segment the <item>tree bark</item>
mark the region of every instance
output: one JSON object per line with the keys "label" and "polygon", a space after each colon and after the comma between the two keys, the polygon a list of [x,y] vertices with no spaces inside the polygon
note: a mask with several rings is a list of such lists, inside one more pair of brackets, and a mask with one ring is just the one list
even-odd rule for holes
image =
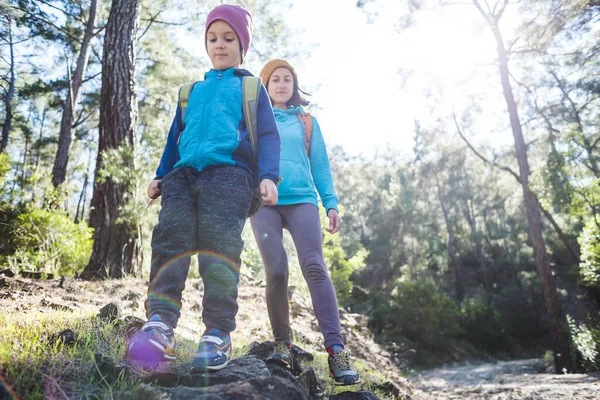
{"label": "tree bark", "polygon": [[7,41],[9,46],[10,62],[9,76],[8,80],[9,86],[4,100],[5,104],[5,119],[2,128],[2,134],[0,144],[0,153],[4,152],[7,149],[13,114],[12,107],[12,100],[15,90],[15,75],[14,46],[12,32],[12,18],[10,15],[6,14],[8,29],[8,39]]}
{"label": "tree bark", "polygon": [[[135,43],[139,20],[139,0],[113,0],[106,28],[106,33],[104,42],[99,134],[99,146],[94,179],[94,191],[91,204],[90,217],[90,224],[94,229],[94,242],[91,258],[80,278],[87,279],[119,278],[136,270],[140,252],[139,235],[137,228],[127,221],[118,221],[122,209],[130,195],[131,185],[127,182],[114,182],[110,176],[102,178],[101,173],[105,168],[104,152],[111,149],[121,149],[127,145],[135,150],[137,121],[137,101],[135,87]],[[133,168],[133,159],[126,159],[122,168]]]}
{"label": "tree bark", "polygon": [[504,11],[504,7],[496,14],[490,15],[485,12],[477,0],[472,0],[490,27],[496,40],[500,75],[503,92],[507,106],[515,145],[515,149],[520,172],[519,177],[522,185],[526,215],[533,245],[537,271],[551,327],[551,336],[553,345],[555,372],[560,374],[564,371],[574,372],[574,363],[571,353],[569,333],[556,287],[544,241],[542,232],[541,213],[539,203],[528,186],[530,171],[526,147],[516,104],[510,82],[508,63],[508,57],[500,30],[498,25],[498,21]]}
{"label": "tree bark", "polygon": [[[85,74],[89,57],[91,40],[94,36],[94,32],[97,4],[97,0],[91,0],[89,15],[75,70],[72,80],[69,78],[69,88],[63,111],[60,128],[57,151],[52,174],[52,183],[55,188],[65,182],[66,174],[73,137],[73,126],[74,114],[78,99],[81,87]],[[70,67],[68,72],[70,75]]]}

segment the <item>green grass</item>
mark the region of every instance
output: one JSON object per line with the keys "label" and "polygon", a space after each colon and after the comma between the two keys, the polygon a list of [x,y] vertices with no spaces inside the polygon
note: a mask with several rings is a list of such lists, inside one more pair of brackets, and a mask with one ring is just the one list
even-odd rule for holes
{"label": "green grass", "polygon": [[[97,318],[94,313],[78,314],[57,311],[43,313],[22,313],[0,314],[0,387],[4,386],[13,398],[30,400],[45,399],[113,399],[116,392],[134,389],[139,383],[138,379],[121,377],[110,383],[97,374],[97,366],[94,360],[94,354],[98,352],[111,358],[116,362],[121,360],[125,352],[124,332],[118,324],[108,323]],[[371,390],[384,400],[386,397],[373,388],[374,383],[381,383],[386,380],[383,376],[359,361],[355,361],[355,365],[361,376],[362,384],[344,387],[335,386],[328,372],[327,356],[325,352],[314,353],[315,359],[312,363],[303,363],[304,368],[312,367],[325,384],[324,391],[328,396],[346,391]],[[197,342],[178,336],[178,363],[190,362],[197,348]],[[251,340],[238,336],[234,345],[233,358],[241,357],[247,352]],[[64,345],[58,340],[53,339],[57,334],[67,328],[75,332],[77,340],[73,345]],[[308,347],[303,343],[297,343],[302,347]]]}
{"label": "green grass", "polygon": [[[119,390],[127,382],[119,381],[111,386],[101,381],[94,382],[92,371],[95,366],[94,353],[99,352],[116,360],[120,359],[124,353],[125,347],[122,332],[115,325],[98,319],[93,314],[83,315],[61,312],[53,312],[44,314],[27,313],[21,314],[0,314],[0,374],[4,385],[14,397],[22,399],[41,399],[48,398],[59,399],[74,398],[110,398],[112,390]],[[53,337],[64,329],[71,329],[76,333],[77,341],[72,345],[64,345]]]}

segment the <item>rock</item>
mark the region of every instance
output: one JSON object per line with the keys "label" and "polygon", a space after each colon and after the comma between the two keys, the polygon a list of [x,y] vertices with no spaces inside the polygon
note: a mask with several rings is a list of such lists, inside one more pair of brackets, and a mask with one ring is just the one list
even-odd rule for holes
{"label": "rock", "polygon": [[13,270],[7,269],[2,269],[4,270],[0,270],[0,275],[3,275],[7,277],[14,277],[15,275],[15,273],[11,271]]}
{"label": "rock", "polygon": [[203,388],[180,386],[173,388],[168,388],[154,387],[149,385],[143,384],[137,387],[135,391],[127,393],[117,393],[115,397],[118,400],[202,400],[238,400],[242,399],[271,400],[278,400],[282,399],[291,400],[305,400],[307,399],[302,392],[299,392],[286,381],[277,377],[270,376],[261,378],[253,378],[247,381],[243,381],[237,382],[227,385],[222,384]]}
{"label": "rock", "polygon": [[191,363],[183,363],[178,365],[174,368],[151,374],[144,379],[144,383],[153,383],[160,386],[171,387],[176,386],[201,387],[227,384],[239,381],[245,381],[253,378],[262,377],[269,377],[271,373],[265,362],[254,356],[244,356],[231,361],[227,367],[221,370],[204,373],[191,373]]}
{"label": "rock", "polygon": [[[274,353],[274,342],[267,341],[260,343],[254,342],[249,345],[250,349],[247,354],[255,356],[265,361]],[[291,372],[295,375],[300,375],[302,372],[302,367],[299,361],[312,361],[314,358],[312,354],[293,344],[292,349],[292,355],[294,356],[292,368]]]}
{"label": "rock", "polygon": [[305,395],[312,399],[319,398],[323,398],[325,395],[325,384],[318,379],[315,372],[312,368],[308,368],[298,379],[301,386]]}
{"label": "rock", "polygon": [[70,329],[65,329],[58,334],[58,339],[65,345],[72,345],[76,343],[77,339],[75,332]]}
{"label": "rock", "polygon": [[141,319],[134,316],[125,316],[122,320],[124,335],[127,338],[132,336],[139,332],[143,325],[144,325],[145,321]]}
{"label": "rock", "polygon": [[91,374],[99,380],[105,381],[112,382],[116,381],[120,376],[124,376],[123,377],[132,375],[131,370],[124,364],[116,365],[114,361],[110,357],[104,356],[100,353],[95,353],[94,355],[95,363],[92,367]]}
{"label": "rock", "polygon": [[75,332],[70,329],[66,329],[53,335],[49,338],[49,342],[52,346],[57,342],[59,342],[63,345],[70,346],[76,344],[77,338]]}
{"label": "rock", "polygon": [[74,312],[72,311],[74,310],[70,307],[65,305],[49,302],[45,299],[40,300],[40,305],[43,307],[48,307],[55,310],[60,311]]}
{"label": "rock", "polygon": [[334,395],[330,396],[328,400],[379,400],[381,399],[371,392],[369,391],[361,390],[355,392],[347,391]]}
{"label": "rock", "polygon": [[54,275],[50,273],[48,273],[37,271],[26,271],[24,270],[20,272],[20,275],[25,278],[36,279],[41,279],[52,280],[54,279]]}
{"label": "rock", "polygon": [[[134,391],[116,393],[115,398],[124,400],[151,399],[213,399],[217,400],[250,399],[285,399],[296,400],[320,399],[325,397],[324,382],[320,382],[313,369],[309,368],[297,378],[287,369],[273,363],[266,363],[263,358],[269,358],[274,348],[273,342],[262,343],[253,343],[248,354],[231,361],[227,367],[221,370],[204,373],[192,373],[190,362],[163,366],[160,371],[150,372],[136,371],[134,367],[123,362],[116,366],[112,359],[99,354],[95,355],[97,370],[106,381],[113,382],[123,376],[137,376],[142,383]],[[374,399],[377,397],[355,397],[359,399]]]}
{"label": "rock", "polygon": [[138,293],[132,292],[134,291],[129,291],[129,293],[122,297],[122,300],[136,300],[142,296]]}
{"label": "rock", "polygon": [[110,303],[100,309],[98,314],[97,317],[108,322],[111,322],[120,318],[121,313],[119,307],[114,303]]}
{"label": "rock", "polygon": [[394,383],[388,381],[380,384],[378,383],[374,383],[371,388],[374,390],[378,390],[382,392],[384,395],[394,399],[400,399],[401,397],[402,392],[399,387],[394,384]]}
{"label": "rock", "polygon": [[292,344],[292,351],[293,355],[301,361],[303,361],[312,362],[314,359],[314,355],[309,352],[306,351],[298,346],[294,344],[293,346]]}
{"label": "rock", "polygon": [[271,356],[274,350],[274,343],[270,341],[266,341],[261,343],[255,342],[250,343],[249,348],[247,355],[252,355],[257,357],[265,361],[269,356]]}

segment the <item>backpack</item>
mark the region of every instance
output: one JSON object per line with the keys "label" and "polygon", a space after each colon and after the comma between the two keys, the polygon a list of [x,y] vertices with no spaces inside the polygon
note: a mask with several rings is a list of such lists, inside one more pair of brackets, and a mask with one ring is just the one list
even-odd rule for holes
{"label": "backpack", "polygon": [[[257,122],[258,100],[258,96],[261,84],[261,77],[245,76],[242,79],[242,110],[243,116],[253,148],[253,160],[255,172],[258,170],[257,158],[258,156]],[[196,82],[182,86],[179,91],[178,102],[181,109],[181,119],[182,125],[185,130],[185,125],[184,118],[190,95]],[[262,202],[260,190],[260,181],[256,178],[256,184],[253,190],[253,196],[248,216],[252,216],[261,206]],[[179,144],[179,137],[177,141]]]}
{"label": "backpack", "polygon": [[310,156],[310,146],[312,131],[312,117],[310,113],[306,112],[304,114],[300,113],[297,114],[299,120],[304,129],[303,138],[306,150],[307,155]]}

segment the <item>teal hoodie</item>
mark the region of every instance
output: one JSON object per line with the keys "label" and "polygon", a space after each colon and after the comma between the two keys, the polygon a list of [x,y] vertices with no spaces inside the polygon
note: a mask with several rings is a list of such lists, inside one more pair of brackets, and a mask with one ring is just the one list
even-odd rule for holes
{"label": "teal hoodie", "polygon": [[326,210],[333,209],[338,211],[338,199],[334,187],[332,174],[325,144],[317,120],[313,117],[312,131],[310,149],[310,156],[307,155],[303,139],[303,127],[298,118],[297,113],[304,113],[303,107],[299,106],[285,110],[274,108],[274,113],[281,140],[280,173],[282,180],[278,187],[279,199],[277,205],[287,205],[305,203],[313,204],[318,207],[317,191]]}

